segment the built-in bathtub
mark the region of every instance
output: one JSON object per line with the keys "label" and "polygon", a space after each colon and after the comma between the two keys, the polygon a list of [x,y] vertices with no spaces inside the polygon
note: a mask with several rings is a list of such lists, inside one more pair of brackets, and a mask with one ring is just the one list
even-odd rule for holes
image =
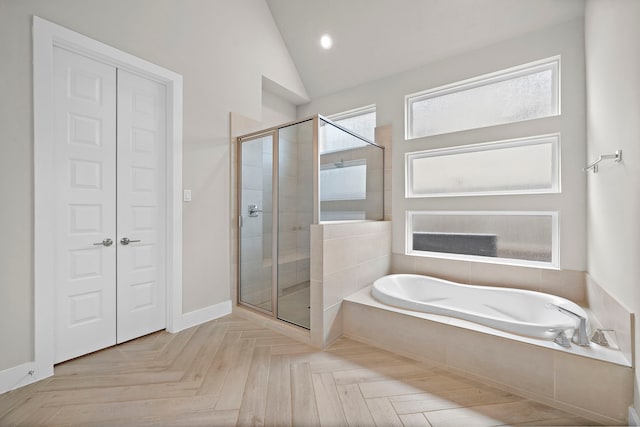
{"label": "built-in bathtub", "polygon": [[[411,275],[390,275],[377,280],[377,290],[371,285],[345,298],[342,303],[342,328],[345,336],[418,360],[424,361],[541,402],[594,420],[607,425],[625,425],[632,394],[633,372],[631,361],[617,346],[604,347],[591,343],[584,347],[571,342],[567,348],[558,345],[544,332],[549,329],[572,330],[576,327],[576,320],[555,310],[545,308],[546,304],[555,304],[581,315],[589,314],[594,329],[603,327],[590,311],[569,300],[551,295],[515,289],[477,287]],[[448,287],[447,294],[438,296],[439,286]],[[479,315],[481,305],[493,307]],[[523,298],[533,295],[541,296],[540,300]],[[408,278],[413,285],[398,284]],[[423,311],[425,305],[430,305],[429,311]]]}
{"label": "built-in bathtub", "polygon": [[580,306],[564,298],[540,292],[509,288],[465,285],[432,277],[412,274],[393,274],[378,279],[373,283],[372,294],[377,300],[389,305],[422,312],[453,317],[470,321],[504,331],[529,337],[554,340],[559,334],[564,333],[569,337],[573,336],[578,324],[578,319],[559,311],[559,307],[587,319],[587,314]]}

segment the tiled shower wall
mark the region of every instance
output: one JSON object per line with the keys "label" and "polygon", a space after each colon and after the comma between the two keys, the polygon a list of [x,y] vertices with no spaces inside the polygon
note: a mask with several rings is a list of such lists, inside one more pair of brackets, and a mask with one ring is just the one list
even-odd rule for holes
{"label": "tiled shower wall", "polygon": [[312,344],[319,347],[325,347],[342,335],[342,299],[372,284],[377,279],[390,273],[391,264],[391,223],[387,221],[368,221],[366,222],[356,222],[315,224],[311,226],[311,336]]}
{"label": "tiled shower wall", "polygon": [[[271,249],[270,245],[271,237],[271,210],[270,203],[271,181],[264,176],[270,174],[272,156],[270,143],[260,143],[256,141],[252,141],[243,145],[242,192],[241,206],[243,218],[243,224],[241,238],[241,245],[243,252],[241,267],[241,274],[243,278],[243,300],[258,305],[270,299],[271,295],[270,283],[271,279],[270,257]],[[249,217],[246,212],[248,204],[254,204],[265,211],[256,217]]]}

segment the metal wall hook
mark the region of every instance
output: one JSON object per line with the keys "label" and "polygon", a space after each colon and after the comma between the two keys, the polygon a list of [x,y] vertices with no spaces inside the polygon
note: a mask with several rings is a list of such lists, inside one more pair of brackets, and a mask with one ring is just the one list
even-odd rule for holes
{"label": "metal wall hook", "polygon": [[586,172],[592,169],[594,174],[598,172],[598,164],[604,160],[608,159],[612,159],[616,162],[620,162],[622,158],[622,150],[616,150],[615,154],[600,155],[597,160],[591,163],[582,170]]}

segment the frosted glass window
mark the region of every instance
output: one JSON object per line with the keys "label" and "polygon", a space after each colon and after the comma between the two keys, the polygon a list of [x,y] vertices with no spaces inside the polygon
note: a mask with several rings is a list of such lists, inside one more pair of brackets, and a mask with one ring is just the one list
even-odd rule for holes
{"label": "frosted glass window", "polygon": [[471,260],[475,259],[487,262],[536,266],[558,266],[558,225],[557,212],[510,212],[488,211],[483,212],[413,211],[407,213],[407,254]]}
{"label": "frosted glass window", "polygon": [[406,96],[406,138],[410,139],[458,131],[552,116],[559,114],[559,92],[558,80],[559,58],[555,58],[546,62],[526,65],[464,81],[450,85],[416,93]]}
{"label": "frosted glass window", "polygon": [[322,165],[320,172],[320,201],[327,201],[350,200],[362,200],[366,199],[366,191],[367,169],[365,161],[353,161],[349,162],[341,161],[337,163],[329,165]]}
{"label": "frosted glass window", "polygon": [[347,151],[370,146],[368,142],[345,131],[331,122],[320,120],[319,137],[319,152],[321,155],[343,151]]}
{"label": "frosted glass window", "polygon": [[406,184],[406,197],[412,198],[417,197],[466,196],[475,195],[548,193],[560,192],[559,174],[559,135],[551,135],[511,140],[408,153],[405,155],[407,175]]}
{"label": "frosted glass window", "polygon": [[[371,141],[375,141],[376,113],[376,105],[370,105],[368,106],[332,115],[327,117],[332,122],[353,132]],[[321,153],[335,151],[350,148],[340,145],[339,139],[332,138],[331,144],[321,148]]]}

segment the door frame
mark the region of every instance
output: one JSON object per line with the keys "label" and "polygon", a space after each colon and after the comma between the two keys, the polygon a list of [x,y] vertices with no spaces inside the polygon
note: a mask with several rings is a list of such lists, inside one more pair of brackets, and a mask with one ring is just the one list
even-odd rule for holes
{"label": "door frame", "polygon": [[54,295],[54,262],[53,251],[55,244],[53,229],[54,186],[51,177],[54,171],[53,148],[53,57],[54,47],[59,47],[136,74],[165,85],[167,90],[166,177],[166,331],[177,332],[182,328],[182,124],[182,76],[178,74],[53,23],[34,15],[33,20],[33,82],[34,122],[34,330],[34,362],[31,374],[34,381],[53,375],[54,353]]}
{"label": "door frame", "polygon": [[[279,234],[278,230],[279,224],[279,209],[278,205],[279,179],[279,128],[275,127],[266,130],[257,132],[247,135],[237,137],[236,153],[237,165],[236,171],[237,177],[237,201],[238,222],[237,245],[237,269],[236,273],[237,281],[237,304],[244,306],[262,313],[276,319],[278,318],[278,252]],[[271,194],[272,212],[272,234],[271,257],[272,262],[271,283],[271,296],[272,302],[270,311],[241,300],[242,292],[241,286],[242,284],[242,226],[244,221],[242,200],[243,190],[243,182],[242,175],[243,171],[242,162],[243,157],[242,155],[243,143],[249,142],[266,137],[271,135],[272,141],[272,190]]]}

